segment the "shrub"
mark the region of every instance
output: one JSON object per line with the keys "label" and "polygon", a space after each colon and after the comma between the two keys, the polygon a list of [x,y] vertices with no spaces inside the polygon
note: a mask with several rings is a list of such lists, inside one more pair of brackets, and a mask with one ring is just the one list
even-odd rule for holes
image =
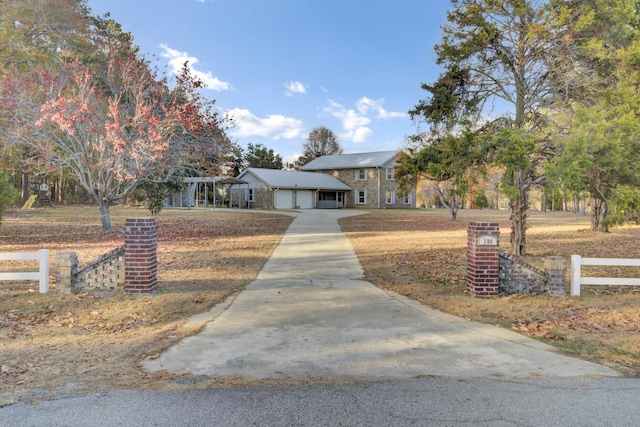
{"label": "shrub", "polygon": [[484,209],[488,207],[489,205],[489,201],[484,191],[478,194],[474,200],[473,203],[474,206],[479,209]]}
{"label": "shrub", "polygon": [[2,218],[6,206],[10,204],[15,202],[18,194],[17,190],[10,184],[7,178],[6,173],[0,171],[0,222]]}

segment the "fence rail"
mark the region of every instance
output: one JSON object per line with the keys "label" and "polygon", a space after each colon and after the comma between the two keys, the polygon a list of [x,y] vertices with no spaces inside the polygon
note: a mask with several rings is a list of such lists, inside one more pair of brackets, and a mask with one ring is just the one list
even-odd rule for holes
{"label": "fence rail", "polygon": [[640,259],[604,258],[583,258],[578,255],[572,255],[571,260],[571,296],[580,296],[580,289],[581,285],[603,285],[626,286],[640,286],[640,278],[625,278],[603,277],[581,277],[581,266],[617,266],[640,267]]}
{"label": "fence rail", "polygon": [[18,260],[22,261],[35,260],[39,261],[39,267],[37,272],[0,272],[0,281],[19,280],[39,280],[39,293],[47,293],[49,288],[49,251],[46,249],[42,249],[36,252],[6,253],[0,253],[0,261],[5,261]]}

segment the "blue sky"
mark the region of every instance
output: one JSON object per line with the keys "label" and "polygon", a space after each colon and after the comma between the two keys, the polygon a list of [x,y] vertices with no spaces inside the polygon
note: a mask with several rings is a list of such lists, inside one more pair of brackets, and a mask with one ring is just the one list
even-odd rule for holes
{"label": "blue sky", "polygon": [[171,72],[188,60],[194,70],[208,85],[205,95],[216,100],[218,108],[233,115],[237,123],[227,134],[244,148],[247,143],[261,143],[291,161],[299,154],[310,131],[317,126],[326,126],[334,132],[346,153],[388,150],[402,147],[406,136],[417,132],[417,125],[406,114],[425,94],[419,84],[435,82],[441,70],[435,63],[434,45],[440,41],[441,31],[450,2],[444,0],[94,0],[88,0],[94,14],[111,13],[111,17],[133,34],[135,42],[149,58],[156,57],[159,65]]}

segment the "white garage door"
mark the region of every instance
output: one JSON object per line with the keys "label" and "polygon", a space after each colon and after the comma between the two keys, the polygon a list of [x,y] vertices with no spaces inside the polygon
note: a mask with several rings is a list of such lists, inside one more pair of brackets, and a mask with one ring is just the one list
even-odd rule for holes
{"label": "white garage door", "polygon": [[314,207],[313,200],[314,196],[314,192],[309,190],[304,191],[300,189],[297,193],[296,202],[296,206],[302,209],[311,209]]}
{"label": "white garage door", "polygon": [[293,202],[293,190],[277,190],[275,193],[275,208],[280,209],[291,209],[294,207]]}

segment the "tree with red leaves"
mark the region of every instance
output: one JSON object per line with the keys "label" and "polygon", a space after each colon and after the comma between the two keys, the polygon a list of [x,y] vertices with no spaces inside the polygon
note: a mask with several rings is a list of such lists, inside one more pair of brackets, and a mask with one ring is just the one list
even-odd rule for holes
{"label": "tree with red leaves", "polygon": [[[111,230],[109,207],[122,203],[140,182],[162,182],[179,170],[220,171],[233,145],[223,132],[228,123],[227,118],[220,118],[213,110],[214,102],[206,100],[200,93],[203,83],[191,75],[186,64],[178,78],[175,89],[169,89],[165,79],[159,79],[146,60],[136,54],[123,58],[115,51],[107,51],[104,67],[88,66],[79,60],[66,60],[55,75],[45,72],[37,73],[34,79],[26,79],[15,75],[5,81],[3,97],[8,107],[13,107],[13,116],[23,123],[29,135],[23,141],[35,148],[40,160],[50,169],[68,168],[99,206],[104,231]],[[23,96],[37,93],[37,96]]]}

